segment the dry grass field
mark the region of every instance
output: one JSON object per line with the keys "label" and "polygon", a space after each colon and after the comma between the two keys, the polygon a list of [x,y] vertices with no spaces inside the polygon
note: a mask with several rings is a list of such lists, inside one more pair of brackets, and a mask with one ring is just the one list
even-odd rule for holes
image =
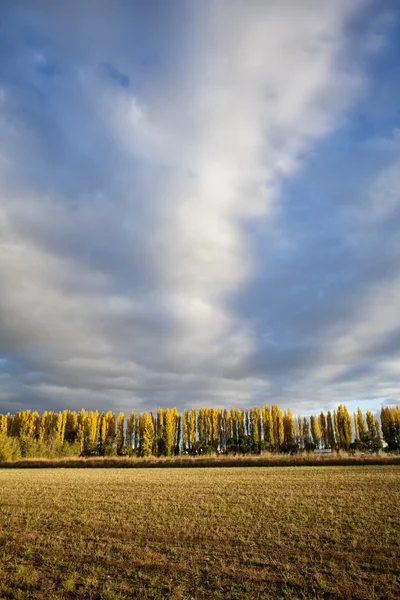
{"label": "dry grass field", "polygon": [[284,598],[339,598],[399,600],[400,595],[400,466],[376,466],[178,469],[0,469],[0,599],[52,599],[205,598],[209,599]]}
{"label": "dry grass field", "polygon": [[7,468],[97,468],[165,468],[238,467],[313,466],[383,465],[400,465],[400,454],[383,452],[375,453],[363,453],[335,452],[330,455],[318,455],[306,452],[294,454],[264,452],[259,455],[220,455],[157,457],[130,457],[126,456],[104,457],[75,457],[53,458],[23,458],[12,461],[0,461],[0,469]]}

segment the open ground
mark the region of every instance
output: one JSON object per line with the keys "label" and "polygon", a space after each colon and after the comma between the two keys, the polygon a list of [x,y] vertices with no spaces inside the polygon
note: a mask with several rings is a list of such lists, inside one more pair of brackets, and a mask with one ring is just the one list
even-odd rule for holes
{"label": "open ground", "polygon": [[274,598],[342,598],[399,600],[400,594],[399,571],[400,557],[400,466],[358,466],[183,469],[0,469],[0,599],[46,599],[211,598],[215,599]]}

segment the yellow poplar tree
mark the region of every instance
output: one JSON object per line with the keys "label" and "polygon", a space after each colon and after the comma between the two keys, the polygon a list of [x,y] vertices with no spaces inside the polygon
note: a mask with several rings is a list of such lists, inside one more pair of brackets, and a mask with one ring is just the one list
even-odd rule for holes
{"label": "yellow poplar tree", "polygon": [[131,411],[127,419],[126,434],[126,443],[127,447],[131,449],[133,445],[133,437],[135,421],[135,412]]}
{"label": "yellow poplar tree", "polygon": [[20,437],[21,422],[22,418],[22,413],[19,411],[17,411],[14,416],[13,418],[11,432],[12,436],[18,438]]}
{"label": "yellow poplar tree", "polygon": [[123,453],[124,442],[125,416],[123,412],[120,412],[118,416],[117,425],[117,432],[116,436],[117,448],[117,454],[120,455]]}
{"label": "yellow poplar tree", "polygon": [[220,439],[220,409],[212,409],[212,444],[216,450],[218,448],[218,444]]}
{"label": "yellow poplar tree", "polygon": [[362,441],[365,439],[367,431],[366,425],[363,416],[362,412],[360,408],[358,408],[357,413],[357,420],[358,438]]}
{"label": "yellow poplar tree", "polygon": [[292,413],[290,409],[284,412],[283,420],[284,424],[284,442],[286,447],[294,446],[295,442],[295,426],[293,417]]}
{"label": "yellow poplar tree", "polygon": [[140,414],[136,412],[135,419],[134,438],[134,446],[136,450],[139,450],[140,446]]}
{"label": "yellow poplar tree", "polygon": [[213,414],[214,410],[207,407],[206,412],[206,440],[207,445],[211,445],[213,440]]}
{"label": "yellow poplar tree", "polygon": [[141,428],[140,426],[141,434],[141,439],[140,443],[141,451],[142,456],[147,457],[152,455],[155,431],[154,430],[154,422],[152,416],[145,412],[141,417]]}
{"label": "yellow poplar tree", "polygon": [[7,435],[11,435],[12,424],[13,422],[13,418],[11,414],[12,413],[7,413],[6,418],[7,416]]}
{"label": "yellow poplar tree", "polygon": [[184,409],[182,416],[182,450],[185,452],[188,446],[188,434],[189,426],[188,417],[188,413],[187,409]]}
{"label": "yellow poplar tree", "polygon": [[164,419],[163,410],[160,408],[158,408],[157,413],[157,423],[156,432],[158,452],[160,454],[165,454],[165,434]]}
{"label": "yellow poplar tree", "polygon": [[353,414],[354,431],[355,435],[355,439],[357,440],[361,439],[359,437],[359,430],[358,425],[357,414],[355,411]]}
{"label": "yellow poplar tree", "polygon": [[68,415],[68,412],[69,411],[65,410],[57,414],[56,421],[55,439],[61,446],[64,442],[65,432],[66,428]]}
{"label": "yellow poplar tree", "polygon": [[245,430],[245,434],[246,436],[250,436],[251,435],[250,426],[251,421],[249,409],[245,409],[244,414]]}
{"label": "yellow poplar tree", "polygon": [[5,415],[0,415],[0,437],[7,435],[7,416]]}
{"label": "yellow poplar tree", "polygon": [[284,443],[284,429],[282,413],[278,406],[274,405],[271,410],[272,414],[273,422],[274,435],[275,445],[280,446]]}
{"label": "yellow poplar tree", "polygon": [[85,442],[84,446],[85,452],[92,454],[97,452],[99,439],[99,414],[97,410],[95,411],[90,411],[86,413]]}
{"label": "yellow poplar tree", "polygon": [[310,432],[310,426],[307,418],[305,416],[303,419],[303,439],[304,447],[307,452],[311,450],[312,448],[312,442]]}
{"label": "yellow poplar tree", "polygon": [[264,442],[266,447],[270,449],[274,447],[275,443],[273,423],[272,415],[271,411],[267,405],[262,406],[262,415],[264,435]]}
{"label": "yellow poplar tree", "polygon": [[237,450],[238,442],[238,423],[237,412],[235,407],[231,407],[231,416],[232,436],[233,442],[235,450],[236,451]]}
{"label": "yellow poplar tree", "polygon": [[79,445],[81,455],[85,449],[86,437],[86,424],[87,416],[86,411],[82,408],[80,412],[78,413],[77,418],[77,441]]}
{"label": "yellow poplar tree", "polygon": [[165,439],[165,448],[167,456],[172,456],[173,452],[174,452],[176,427],[175,418],[175,409],[166,409],[164,412]]}
{"label": "yellow poplar tree", "polygon": [[175,433],[176,431],[175,438],[175,453],[179,454],[181,441],[181,417],[178,412],[176,408],[175,410]]}
{"label": "yellow poplar tree", "polygon": [[48,414],[47,411],[44,411],[41,416],[40,418],[39,429],[39,442],[44,442],[46,441],[47,431],[47,418]]}
{"label": "yellow poplar tree", "polygon": [[245,433],[244,420],[244,415],[242,410],[240,409],[238,409],[237,413],[238,433],[239,438],[242,437],[244,437]]}
{"label": "yellow poplar tree", "polygon": [[321,434],[317,419],[313,414],[310,419],[311,436],[312,436],[313,443],[317,449],[318,448],[319,448],[321,440]]}
{"label": "yellow poplar tree", "polygon": [[103,456],[105,452],[105,448],[107,435],[107,422],[106,415],[103,410],[99,418],[99,455]]}
{"label": "yellow poplar tree", "polygon": [[318,418],[318,423],[320,431],[321,438],[321,442],[324,448],[328,448],[327,424],[326,418],[324,412],[321,411],[321,412]]}
{"label": "yellow poplar tree", "polygon": [[204,408],[200,408],[198,409],[197,418],[198,428],[199,438],[199,442],[201,446],[205,446],[206,444],[206,417],[205,410]]}
{"label": "yellow poplar tree", "polygon": [[257,445],[259,445],[260,439],[259,439],[258,416],[256,409],[254,408],[249,411],[249,424],[251,440],[252,444]]}
{"label": "yellow poplar tree", "polygon": [[77,415],[75,411],[68,411],[66,423],[65,433],[64,435],[65,439],[69,442],[73,442],[76,440],[77,432]]}
{"label": "yellow poplar tree", "polygon": [[400,448],[400,406],[395,406],[391,407],[387,406],[388,407],[382,407],[381,412],[381,425],[383,437],[384,441],[387,443],[390,450],[394,450]]}
{"label": "yellow poplar tree", "polygon": [[191,449],[193,449],[195,445],[196,441],[196,413],[195,409],[191,409],[190,411],[189,424],[189,445]]}
{"label": "yellow poplar tree", "polygon": [[351,418],[345,405],[339,405],[338,409],[334,414],[334,419],[336,438],[340,449],[348,450],[352,441],[352,423]]}
{"label": "yellow poplar tree", "polygon": [[328,411],[327,416],[327,433],[328,447],[333,450],[332,451],[336,449],[336,441],[335,437],[334,426],[332,416],[330,411]]}

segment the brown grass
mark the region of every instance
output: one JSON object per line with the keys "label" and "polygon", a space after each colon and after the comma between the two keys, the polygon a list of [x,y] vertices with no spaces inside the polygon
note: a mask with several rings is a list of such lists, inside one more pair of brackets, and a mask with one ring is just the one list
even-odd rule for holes
{"label": "brown grass", "polygon": [[300,453],[295,455],[267,453],[259,455],[179,456],[170,458],[164,457],[135,458],[127,457],[98,457],[82,458],[72,457],[48,459],[42,458],[21,459],[14,461],[8,461],[0,462],[0,468],[114,468],[173,468],[243,467],[309,466],[340,466],[373,465],[400,465],[400,454],[387,454],[383,452],[367,454],[351,454],[343,452],[323,456],[310,453]]}
{"label": "brown grass", "polygon": [[322,599],[397,600],[400,596],[399,575],[400,553],[400,466],[385,466],[263,469],[234,468],[153,470],[21,469],[0,471],[0,599],[96,599],[236,599],[317,598]]}

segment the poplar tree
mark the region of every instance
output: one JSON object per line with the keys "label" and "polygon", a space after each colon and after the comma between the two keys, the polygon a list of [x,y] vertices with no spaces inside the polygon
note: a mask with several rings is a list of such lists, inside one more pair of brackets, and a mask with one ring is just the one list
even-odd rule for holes
{"label": "poplar tree", "polygon": [[305,416],[303,419],[303,433],[304,447],[307,452],[309,452],[313,447],[313,446],[310,433],[310,426],[307,418]]}
{"label": "poplar tree", "polygon": [[42,443],[46,441],[47,433],[47,420],[48,414],[45,410],[40,417],[39,426],[39,442]]}
{"label": "poplar tree", "polygon": [[117,454],[119,455],[123,454],[124,442],[125,416],[123,412],[120,412],[118,416],[117,425],[116,444],[117,442]]}
{"label": "poplar tree", "polygon": [[213,409],[212,414],[212,444],[215,450],[218,450],[218,448],[220,444],[220,433],[221,415],[221,411],[218,407],[218,409]]}
{"label": "poplar tree", "polygon": [[78,413],[77,418],[77,441],[79,445],[81,455],[85,449],[86,437],[85,432],[86,434],[86,424],[87,416],[86,411],[82,408],[80,412]]}
{"label": "poplar tree", "polygon": [[140,414],[136,412],[135,417],[134,438],[134,447],[136,451],[139,451],[140,447],[140,426],[141,428],[140,421]]}
{"label": "poplar tree", "polygon": [[238,448],[238,424],[236,408],[232,406],[231,411],[231,418],[232,436],[234,449],[235,453],[237,452]]}
{"label": "poplar tree", "polygon": [[251,418],[250,420],[249,410],[246,408],[244,412],[245,431],[245,435],[248,436],[250,435],[250,426]]}
{"label": "poplar tree", "polygon": [[73,443],[76,439],[77,435],[77,415],[75,411],[67,411],[67,416],[64,437],[69,443]]}
{"label": "poplar tree", "polygon": [[13,419],[11,413],[7,413],[6,418],[7,416],[7,435],[11,436],[11,432]]}
{"label": "poplar tree", "polygon": [[175,454],[179,454],[180,450],[181,436],[182,423],[181,422],[181,417],[178,412],[176,408],[175,409],[175,429],[176,433],[175,444]]}
{"label": "poplar tree", "polygon": [[0,437],[6,436],[7,434],[7,416],[5,415],[0,415]]}
{"label": "poplar tree", "polygon": [[206,411],[206,426],[207,436],[206,434],[207,442],[206,440],[207,445],[212,445],[213,443],[213,417],[214,409],[207,408]]}
{"label": "poplar tree", "polygon": [[104,457],[105,451],[107,432],[107,421],[106,416],[104,412],[103,411],[100,415],[99,420],[99,455]]}
{"label": "poplar tree", "polygon": [[189,442],[190,448],[192,451],[195,446],[196,440],[196,413],[195,409],[191,409],[190,411],[189,424]]}
{"label": "poplar tree", "polygon": [[294,448],[295,442],[295,426],[293,416],[290,409],[285,411],[283,416],[284,430],[284,442],[286,449]]}
{"label": "poplar tree", "polygon": [[99,414],[97,410],[95,411],[89,411],[86,415],[85,440],[84,449],[85,447],[85,453],[90,454],[97,453],[98,449],[99,437]]}
{"label": "poplar tree", "polygon": [[140,445],[141,455],[145,457],[151,456],[153,447],[154,437],[154,425],[152,417],[146,412],[141,416],[140,430],[141,434]]}
{"label": "poplar tree", "polygon": [[184,409],[182,417],[182,450],[185,452],[189,444],[188,443],[189,421],[188,413],[187,409]]}
{"label": "poplar tree", "polygon": [[261,438],[260,434],[261,422],[260,408],[255,407],[252,411],[252,441],[258,452],[260,450],[260,446]]}
{"label": "poplar tree", "polygon": [[21,411],[17,411],[14,416],[13,418],[11,431],[11,435],[14,437],[19,438],[20,434],[22,415]]}
{"label": "poplar tree", "polygon": [[302,449],[304,448],[304,438],[303,423],[303,419],[301,415],[297,415],[297,435],[296,437],[298,446]]}
{"label": "poplar tree", "polygon": [[35,410],[30,416],[28,424],[28,430],[27,432],[29,437],[37,439],[39,428],[39,413]]}
{"label": "poplar tree", "polygon": [[106,445],[110,450],[114,445],[115,439],[116,419],[116,415],[110,411],[109,410],[106,414],[107,429],[106,438]]}
{"label": "poplar tree", "polygon": [[317,419],[313,414],[310,419],[310,424],[311,432],[313,443],[316,448],[319,448],[321,440],[321,434]]}
{"label": "poplar tree", "polygon": [[336,449],[336,442],[334,430],[334,426],[332,416],[330,411],[328,411],[327,416],[327,433],[328,447],[333,450],[332,451]]}
{"label": "poplar tree", "polygon": [[358,407],[357,414],[357,421],[358,437],[361,441],[365,441],[365,439],[367,431],[366,425],[363,416],[362,411]]}
{"label": "poplar tree", "polygon": [[339,405],[338,409],[334,414],[334,419],[336,438],[340,449],[348,450],[352,442],[352,425],[351,418],[345,405]]}
{"label": "poplar tree", "polygon": [[64,442],[65,433],[67,422],[68,411],[65,410],[57,414],[56,418],[55,437],[57,443],[62,446]]}
{"label": "poplar tree", "polygon": [[359,434],[358,423],[357,418],[357,414],[355,411],[353,414],[354,429],[355,437],[356,441],[360,439]]}
{"label": "poplar tree", "polygon": [[199,440],[200,446],[206,447],[206,420],[205,409],[201,408],[198,409],[197,417]]}
{"label": "poplar tree", "polygon": [[244,417],[243,411],[240,409],[238,409],[237,413],[238,433],[238,437],[240,438],[242,437],[243,438],[245,434]]}
{"label": "poplar tree", "polygon": [[229,409],[225,409],[224,412],[225,437],[224,442],[224,447],[226,454],[228,451],[228,447],[233,441],[232,423],[231,412]]}
{"label": "poplar tree", "polygon": [[31,423],[31,410],[21,411],[20,431],[19,434],[20,438],[23,438],[30,437]]}
{"label": "poplar tree", "polygon": [[175,442],[176,427],[175,418],[175,413],[174,409],[166,409],[164,412],[165,439],[165,450],[167,456],[172,456],[174,450]]}
{"label": "poplar tree", "polygon": [[383,438],[387,445],[390,450],[394,450],[400,448],[400,406],[392,407],[387,406],[381,408],[381,423]]}
{"label": "poplar tree", "polygon": [[131,450],[133,446],[134,424],[135,426],[135,412],[131,411],[127,419],[126,432],[126,446]]}
{"label": "poplar tree", "polygon": [[273,405],[271,410],[272,414],[273,422],[274,438],[276,447],[280,448],[284,441],[284,429],[282,413],[279,407],[275,405]]}
{"label": "poplar tree", "polygon": [[327,448],[329,443],[328,439],[327,430],[327,423],[325,415],[323,411],[322,410],[318,418],[318,423],[320,431],[321,437],[321,442],[324,448]]}
{"label": "poplar tree", "polygon": [[367,433],[368,444],[371,450],[378,451],[382,447],[382,443],[379,425],[378,421],[374,419],[373,413],[371,411],[367,411],[366,415],[367,427],[368,430]]}

